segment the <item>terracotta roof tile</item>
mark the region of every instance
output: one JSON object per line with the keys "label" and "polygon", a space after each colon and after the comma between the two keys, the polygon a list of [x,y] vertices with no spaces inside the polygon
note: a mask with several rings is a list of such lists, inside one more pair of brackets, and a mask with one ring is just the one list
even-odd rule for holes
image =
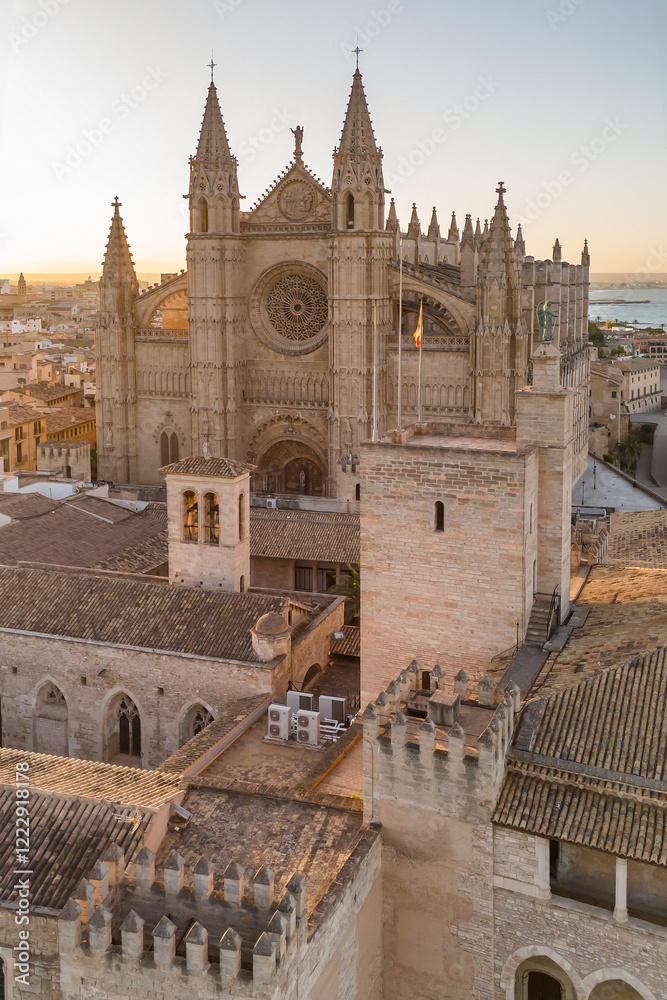
{"label": "terracotta roof tile", "polygon": [[360,627],[349,625],[345,625],[343,629],[345,635],[343,639],[333,639],[330,646],[330,651],[331,655],[354,657],[360,657]]}
{"label": "terracotta roof tile", "polygon": [[165,585],[149,579],[141,581],[22,568],[0,567],[0,628],[5,628],[72,637],[107,643],[247,662],[258,662],[252,648],[250,630],[260,616],[269,611],[286,612],[289,597],[249,593],[241,594]]}
{"label": "terracotta roof tile", "polygon": [[147,572],[168,561],[166,525],[145,513],[138,514],[96,497],[81,495],[61,501],[55,501],[33,494],[0,494],[0,511],[13,519],[11,524],[0,527],[0,565],[16,565],[22,562],[115,570],[137,573]]}
{"label": "terracotta roof tile", "polygon": [[163,804],[172,800],[178,790],[179,776],[165,773],[161,770],[145,770],[86,760],[30,752],[5,747],[0,749],[0,785],[15,787],[16,763],[23,761],[29,765],[30,788],[60,795],[74,795],[79,797],[154,810],[158,810]]}
{"label": "terracotta roof tile", "polygon": [[253,470],[256,466],[245,463],[234,461],[224,458],[207,458],[195,456],[183,459],[177,462],[164,467],[159,470],[163,475],[179,475],[208,476],[220,478],[235,478]]}
{"label": "terracotta roof tile", "polygon": [[290,511],[278,509],[250,508],[250,535],[251,555],[278,558],[349,563],[355,563],[359,560],[360,532],[359,516],[351,514],[325,513],[302,511]]}
{"label": "terracotta roof tile", "polygon": [[95,410],[91,407],[76,407],[64,406],[51,408],[41,412],[46,418],[46,434],[55,433],[70,427],[79,425],[90,421],[95,422],[96,418]]}
{"label": "terracotta roof tile", "polygon": [[667,720],[664,709],[667,696],[667,651],[664,647],[591,677],[576,686],[525,705],[507,761],[507,769],[493,817],[495,823],[535,834],[593,847],[621,856],[667,866]]}

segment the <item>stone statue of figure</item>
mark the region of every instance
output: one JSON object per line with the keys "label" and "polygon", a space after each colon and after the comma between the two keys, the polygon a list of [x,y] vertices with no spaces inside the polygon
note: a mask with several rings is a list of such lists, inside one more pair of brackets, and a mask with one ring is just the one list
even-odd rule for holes
{"label": "stone statue of figure", "polygon": [[297,125],[295,129],[290,129],[295,137],[295,148],[294,155],[296,160],[299,161],[302,159],[302,144],[304,131],[303,126]]}
{"label": "stone statue of figure", "polygon": [[537,313],[540,330],[538,342],[553,342],[552,322],[557,318],[557,311],[552,309],[550,300],[539,304],[537,308]]}

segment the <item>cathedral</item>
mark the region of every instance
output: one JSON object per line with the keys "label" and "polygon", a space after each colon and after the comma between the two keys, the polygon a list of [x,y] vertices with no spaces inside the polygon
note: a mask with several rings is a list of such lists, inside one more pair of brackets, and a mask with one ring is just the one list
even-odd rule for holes
{"label": "cathedral", "polygon": [[553,336],[561,356],[561,385],[574,389],[574,479],[583,471],[587,451],[588,313],[589,252],[586,243],[578,266],[563,262],[558,239],[549,261],[528,257],[520,228],[512,235],[501,181],[493,218],[482,227],[467,214],[461,232],[454,213],[444,238],[435,209],[424,232],[415,205],[406,231],[401,230],[393,198],[387,210],[382,151],[375,137],[361,75],[356,69],[329,188],[310,171],[303,159],[303,127],[296,128],[293,160],[249,211],[242,211],[238,163],[229,144],[214,82],[210,83],[196,155],[190,158],[188,268],[140,291],[117,198],[101,278],[101,316],[97,340],[99,477],[117,483],[162,484],[161,467],[191,454],[253,463],[253,490],[359,499],[359,444],[377,434],[418,419],[419,355],[413,335],[423,309],[423,419],[499,427],[514,425],[516,392],[532,382],[531,356],[539,335],[537,305],[549,301],[557,318]]}

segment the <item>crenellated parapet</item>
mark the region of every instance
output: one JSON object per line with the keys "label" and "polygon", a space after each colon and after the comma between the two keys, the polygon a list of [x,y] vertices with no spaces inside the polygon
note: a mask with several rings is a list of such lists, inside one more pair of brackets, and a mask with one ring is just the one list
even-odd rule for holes
{"label": "crenellated parapet", "polygon": [[456,816],[468,821],[488,819],[504,772],[505,758],[510,746],[521,699],[519,688],[512,681],[497,702],[494,682],[487,674],[474,685],[464,670],[448,675],[439,665],[425,674],[430,690],[418,687],[425,676],[419,664],[414,660],[366,709],[363,715],[364,733],[364,817],[366,822],[382,821],[383,802],[395,802]]}
{"label": "crenellated parapet", "polygon": [[70,978],[85,984],[87,975],[93,978],[102,957],[118,962],[132,976],[142,975],[145,988],[152,989],[145,977],[203,976],[197,995],[205,998],[226,994],[260,996],[265,985],[271,995],[297,952],[297,938],[305,937],[307,926],[306,877],[295,871],[278,899],[275,873],[265,864],[247,881],[244,866],[232,860],[220,875],[223,891],[215,890],[215,867],[205,855],[188,872],[184,858],[174,849],[161,867],[156,866],[154,853],[144,845],[127,868],[124,854],[116,845],[89,871],[61,912],[58,923],[59,952],[64,981]]}

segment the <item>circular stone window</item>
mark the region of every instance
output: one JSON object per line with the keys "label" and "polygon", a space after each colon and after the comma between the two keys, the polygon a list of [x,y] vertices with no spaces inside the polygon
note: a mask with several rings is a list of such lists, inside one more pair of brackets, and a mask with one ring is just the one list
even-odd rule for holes
{"label": "circular stone window", "polygon": [[281,353],[290,354],[309,353],[321,345],[326,338],[328,331],[328,301],[325,277],[313,267],[291,263],[274,268],[258,282],[252,297],[251,316],[254,328],[261,340],[268,346]]}

